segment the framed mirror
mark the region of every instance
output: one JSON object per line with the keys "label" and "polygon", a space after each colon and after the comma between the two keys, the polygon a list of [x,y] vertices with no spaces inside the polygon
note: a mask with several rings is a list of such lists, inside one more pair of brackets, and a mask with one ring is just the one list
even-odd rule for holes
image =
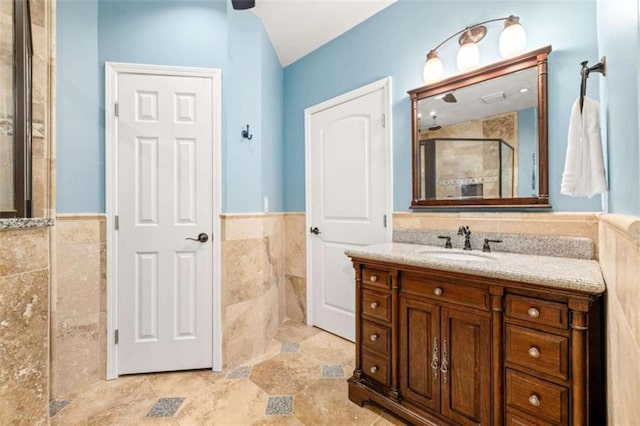
{"label": "framed mirror", "polygon": [[456,208],[550,208],[548,195],[547,94],[547,57],[551,50],[551,45],[531,52],[409,91],[412,104],[412,142],[413,188],[411,209]]}

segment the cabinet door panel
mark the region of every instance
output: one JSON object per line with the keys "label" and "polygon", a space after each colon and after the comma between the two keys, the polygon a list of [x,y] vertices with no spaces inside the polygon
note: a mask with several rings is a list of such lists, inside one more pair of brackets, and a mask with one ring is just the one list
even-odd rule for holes
{"label": "cabinet door panel", "polygon": [[447,417],[463,425],[486,425],[491,423],[490,415],[491,403],[490,349],[491,336],[490,319],[482,314],[475,314],[442,308],[442,362],[447,364],[446,372],[441,370],[442,396],[442,414]]}
{"label": "cabinet door panel", "polygon": [[[440,407],[440,378],[439,369],[440,351],[439,324],[440,309],[437,305],[423,301],[400,297],[400,387],[403,398],[417,405],[434,410],[439,411]],[[435,358],[435,368],[431,368]]]}

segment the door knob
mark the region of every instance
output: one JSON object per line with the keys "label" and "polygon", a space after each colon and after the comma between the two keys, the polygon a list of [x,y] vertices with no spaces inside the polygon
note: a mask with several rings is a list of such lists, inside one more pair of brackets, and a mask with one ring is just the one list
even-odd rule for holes
{"label": "door knob", "polygon": [[184,238],[187,240],[197,241],[201,243],[205,243],[207,242],[209,238],[207,234],[208,233],[200,233],[197,238]]}
{"label": "door knob", "polygon": [[310,233],[315,234],[313,235],[317,235],[321,233],[317,227],[314,227],[310,228]]}

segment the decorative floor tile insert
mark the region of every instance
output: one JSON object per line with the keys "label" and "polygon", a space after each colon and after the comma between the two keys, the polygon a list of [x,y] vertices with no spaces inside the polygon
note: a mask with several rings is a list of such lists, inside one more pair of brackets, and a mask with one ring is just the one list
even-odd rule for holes
{"label": "decorative floor tile insert", "polygon": [[176,413],[182,404],[185,398],[160,398],[146,415],[148,417],[173,417]]}
{"label": "decorative floor tile insert", "polygon": [[293,411],[294,396],[269,396],[267,407],[265,413],[267,415],[291,415]]}
{"label": "decorative floor tile insert", "polygon": [[229,371],[226,376],[227,379],[247,379],[250,375],[252,370],[252,366],[242,366],[240,367],[239,367]]}
{"label": "decorative floor tile insert", "polygon": [[342,378],[344,377],[344,373],[343,366],[341,365],[322,365],[321,372],[322,370],[322,377],[325,378]]}
{"label": "decorative floor tile insert", "polygon": [[281,353],[299,353],[300,351],[300,347],[299,343],[295,343],[287,342],[286,343],[282,343],[281,348]]}
{"label": "decorative floor tile insert", "polygon": [[52,400],[50,401],[49,412],[49,416],[52,417],[54,416],[60,411],[71,403],[71,401],[69,400]]}

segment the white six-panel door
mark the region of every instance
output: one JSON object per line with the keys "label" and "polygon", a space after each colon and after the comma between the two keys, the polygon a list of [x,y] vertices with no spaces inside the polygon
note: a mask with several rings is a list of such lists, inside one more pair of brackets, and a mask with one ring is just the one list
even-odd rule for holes
{"label": "white six-panel door", "polygon": [[[348,248],[390,241],[390,207],[390,149],[387,124],[385,119],[387,94],[384,86],[361,95],[325,108],[321,107],[308,112],[307,124],[308,150],[307,162],[309,182],[308,187],[308,216],[309,263],[312,293],[312,324],[352,341],[355,337],[355,297],[354,270],[351,262],[344,252]],[[317,228],[317,234],[311,233],[312,228]]]}
{"label": "white six-panel door", "polygon": [[[117,234],[118,330],[117,362],[119,374],[204,368],[212,367],[212,271],[213,177],[212,150],[213,84],[210,78],[122,73],[118,77],[117,98],[119,106],[117,126],[117,212],[119,223]],[[207,242],[194,241],[201,232],[207,236]]]}

